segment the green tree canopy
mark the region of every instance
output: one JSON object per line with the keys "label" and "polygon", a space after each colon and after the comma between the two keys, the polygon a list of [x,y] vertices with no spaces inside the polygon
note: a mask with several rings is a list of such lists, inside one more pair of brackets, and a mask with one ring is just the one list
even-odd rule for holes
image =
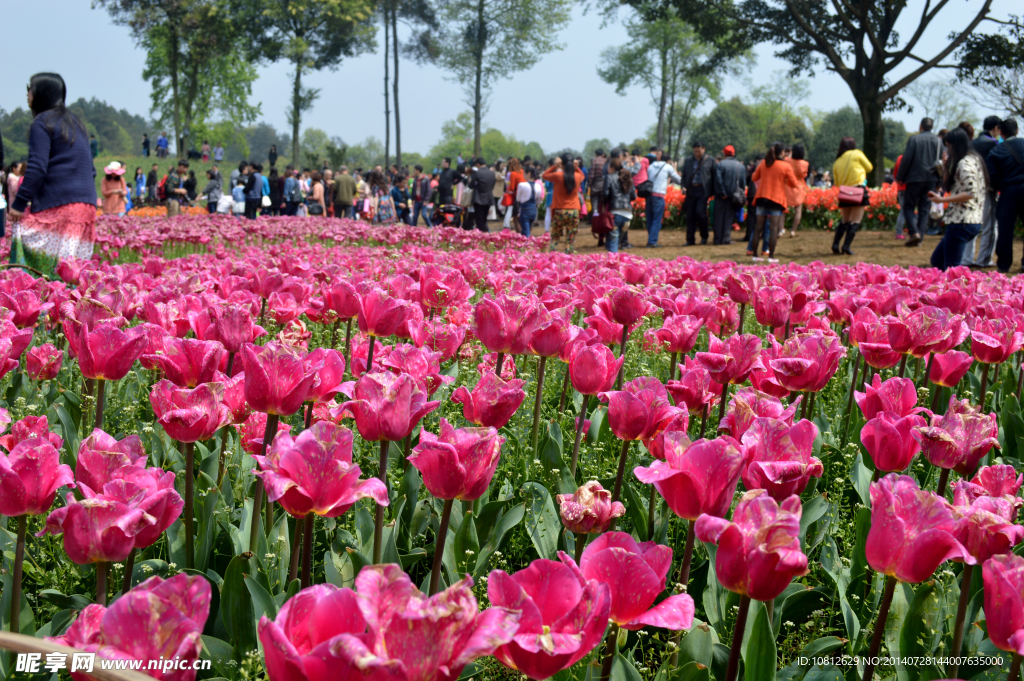
{"label": "green tree canopy", "polygon": [[716,154],[727,145],[733,145],[737,153],[737,157],[746,160],[754,157],[758,152],[763,151],[757,143],[755,136],[756,124],[756,115],[752,109],[738,98],[738,96],[720,103],[696,125],[687,144],[687,149],[682,149],[681,153],[685,155],[695,140],[703,142],[710,153]]}
{"label": "green tree canopy", "polygon": [[[480,155],[489,163],[495,162],[499,157],[507,159],[513,156],[520,158],[528,154],[535,159],[543,159],[545,155],[539,144],[535,142],[524,143],[512,136],[495,129],[487,127],[480,136]],[[441,140],[429,150],[428,159],[433,163],[439,163],[442,158],[448,157],[454,160],[460,154],[467,150],[466,139],[472,139],[474,127],[474,117],[472,112],[463,112],[454,119],[443,123]]]}

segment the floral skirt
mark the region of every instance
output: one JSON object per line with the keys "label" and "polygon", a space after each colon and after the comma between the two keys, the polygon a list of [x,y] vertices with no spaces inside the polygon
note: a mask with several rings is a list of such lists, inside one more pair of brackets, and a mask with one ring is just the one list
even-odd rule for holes
{"label": "floral skirt", "polygon": [[72,203],[38,212],[28,213],[13,227],[10,263],[29,266],[48,276],[52,276],[58,263],[67,258],[87,259],[92,256],[96,234],[96,207],[86,203]]}

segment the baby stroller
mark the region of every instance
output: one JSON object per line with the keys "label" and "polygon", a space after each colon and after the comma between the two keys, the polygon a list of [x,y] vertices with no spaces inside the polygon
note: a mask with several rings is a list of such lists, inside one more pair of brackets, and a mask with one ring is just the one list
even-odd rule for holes
{"label": "baby stroller", "polygon": [[432,224],[435,226],[452,226],[457,227],[461,226],[461,214],[463,210],[460,206],[453,204],[446,204],[436,207],[432,217]]}

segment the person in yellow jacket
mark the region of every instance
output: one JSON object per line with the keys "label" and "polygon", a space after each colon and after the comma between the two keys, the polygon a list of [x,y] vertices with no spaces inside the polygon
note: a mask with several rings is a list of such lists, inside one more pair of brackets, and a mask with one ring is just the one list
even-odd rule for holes
{"label": "person in yellow jacket", "polygon": [[[836,227],[832,250],[835,255],[842,254],[853,255],[850,247],[869,203],[869,197],[867,189],[867,173],[873,169],[873,165],[863,153],[856,148],[856,141],[851,137],[844,137],[840,143],[833,169],[834,186],[855,188],[863,188],[861,201],[840,200],[841,223]],[[840,249],[840,242],[845,233],[845,238]]]}

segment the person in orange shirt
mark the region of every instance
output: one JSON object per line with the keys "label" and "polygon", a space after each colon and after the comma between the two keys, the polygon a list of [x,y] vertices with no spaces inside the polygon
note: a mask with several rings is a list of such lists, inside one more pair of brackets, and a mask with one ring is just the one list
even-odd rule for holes
{"label": "person in orange shirt", "polygon": [[566,153],[555,159],[553,164],[542,176],[542,180],[551,182],[553,187],[551,240],[549,244],[549,250],[558,245],[564,232],[566,237],[566,253],[573,253],[580,215],[580,201],[578,189],[584,181],[584,174],[576,165],[572,154]]}
{"label": "person in orange shirt", "polygon": [[[775,142],[768,149],[764,159],[751,176],[757,187],[755,202],[756,222],[752,248],[760,243],[764,232],[767,241],[766,248],[762,248],[762,257],[767,258],[769,262],[778,262],[774,257],[779,233],[783,225],[786,202],[786,188],[798,189],[799,182],[794,174],[792,165],[783,160],[784,145],[780,142]],[[763,231],[767,220],[768,232]]]}
{"label": "person in orange shirt", "polygon": [[802,220],[802,210],[806,195],[806,178],[808,174],[809,164],[805,159],[806,154],[804,145],[799,143],[792,146],[791,150],[786,152],[786,161],[793,167],[794,175],[800,182],[800,187],[795,189],[788,187],[786,189],[787,205],[792,214],[791,229],[789,235],[794,238]]}

